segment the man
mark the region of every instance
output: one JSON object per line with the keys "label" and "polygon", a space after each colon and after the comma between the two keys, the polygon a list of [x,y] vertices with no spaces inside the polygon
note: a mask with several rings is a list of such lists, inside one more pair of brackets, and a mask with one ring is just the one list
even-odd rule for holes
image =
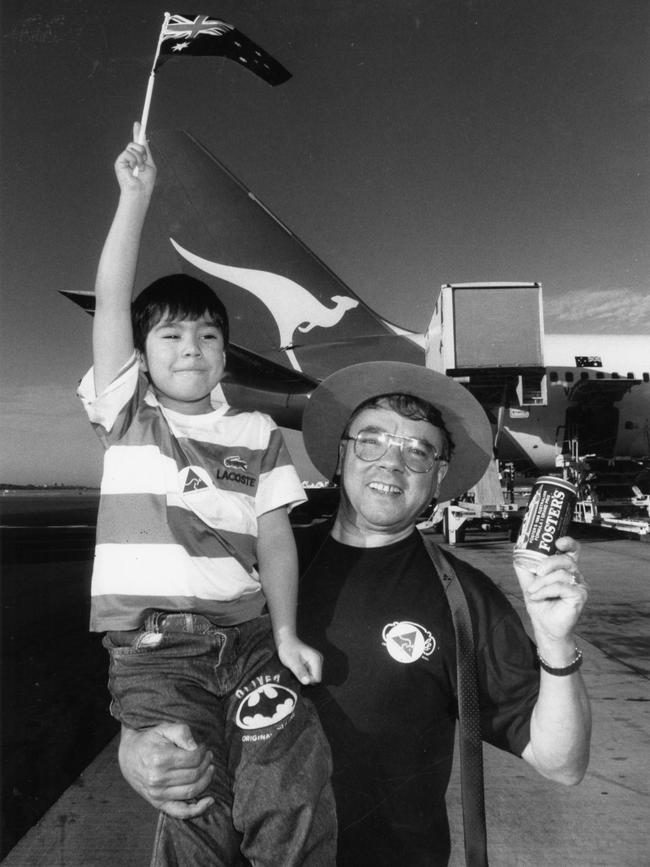
{"label": "man", "polygon": [[[451,848],[444,799],[451,768],[456,710],[456,664],[453,625],[445,594],[414,523],[433,497],[443,501],[458,496],[480,479],[492,455],[492,431],[480,406],[460,384],[424,368],[389,361],[354,365],[327,378],[312,395],[303,422],[304,441],[311,458],[324,475],[341,474],[341,501],[331,532],[302,546],[307,556],[300,588],[299,625],[302,636],[325,656],[322,684],[311,692],[332,748],[339,828],[339,866],[394,865],[396,857],[410,865],[445,865]],[[483,739],[522,757],[543,775],[565,784],[576,784],[585,773],[589,754],[590,716],[573,630],[588,595],[576,563],[577,544],[566,538],[558,544],[559,553],[541,564],[535,573],[516,567],[537,646],[535,650],[509,603],[485,575],[450,557],[468,601],[474,628]],[[157,729],[146,738],[125,731],[121,753],[123,771],[135,789],[164,810],[201,810],[205,802],[181,805],[176,799],[199,796],[210,774],[209,760],[184,732]]]}

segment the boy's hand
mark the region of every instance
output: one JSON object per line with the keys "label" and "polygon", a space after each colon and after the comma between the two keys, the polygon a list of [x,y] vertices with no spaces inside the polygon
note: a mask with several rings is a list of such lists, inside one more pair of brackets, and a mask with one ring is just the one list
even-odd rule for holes
{"label": "boy's hand", "polygon": [[284,638],[278,645],[278,654],[281,661],[304,686],[321,681],[323,657],[318,651],[302,642],[297,638]]}
{"label": "boy's hand", "polygon": [[144,194],[150,196],[154,188],[156,176],[156,168],[147,142],[139,143],[140,133],[140,124],[136,122],[133,128],[134,139],[119,156],[115,163],[115,173],[119,184],[122,191],[126,191]]}

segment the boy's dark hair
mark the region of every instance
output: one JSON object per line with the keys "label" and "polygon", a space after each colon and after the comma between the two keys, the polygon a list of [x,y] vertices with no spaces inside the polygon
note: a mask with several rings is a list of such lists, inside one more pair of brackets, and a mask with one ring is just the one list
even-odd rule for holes
{"label": "boy's dark hair", "polygon": [[229,337],[229,324],[226,308],[212,289],[203,282],[193,277],[180,273],[165,276],[154,281],[135,298],[131,306],[131,311],[134,345],[139,352],[144,352],[147,335],[160,321],[167,318],[195,320],[205,315],[220,329],[225,347]]}
{"label": "boy's dark hair", "polygon": [[357,407],[348,422],[346,433],[355,417],[364,409],[371,407],[381,407],[385,402],[391,410],[406,418],[427,421],[444,433],[446,447],[444,457],[448,461],[454,449],[454,444],[440,412],[434,405],[423,399],[413,395],[398,393],[389,393],[373,397],[365,401]]}

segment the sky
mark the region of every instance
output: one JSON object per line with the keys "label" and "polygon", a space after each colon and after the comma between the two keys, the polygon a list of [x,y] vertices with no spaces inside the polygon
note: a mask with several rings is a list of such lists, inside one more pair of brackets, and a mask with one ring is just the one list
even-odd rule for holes
{"label": "sky", "polygon": [[[182,128],[191,132],[367,303],[383,317],[411,329],[425,331],[441,283],[512,280],[542,282],[546,332],[650,334],[650,195],[648,151],[649,4],[644,0],[211,0],[190,11],[210,14],[232,24],[271,53],[294,75],[288,83],[273,89],[235,63],[217,57],[170,61],[158,74],[148,129]],[[164,10],[186,12],[152,0],[93,2],[86,0],[2,0],[0,347],[0,483],[98,485],[102,453],[75,395],[76,384],[91,363],[91,319],[57,293],[59,289],[92,290],[98,258],[117,198],[112,162],[131,137],[131,123],[139,118]],[[142,250],[137,288],[171,269],[152,243]]]}

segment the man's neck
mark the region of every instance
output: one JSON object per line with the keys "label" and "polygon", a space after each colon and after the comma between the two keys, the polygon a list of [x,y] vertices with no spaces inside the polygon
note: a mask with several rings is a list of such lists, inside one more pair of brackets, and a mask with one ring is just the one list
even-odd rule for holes
{"label": "man's neck", "polygon": [[383,547],[405,539],[412,534],[414,526],[412,525],[398,531],[391,531],[380,528],[362,528],[338,514],[331,532],[332,538],[343,544],[354,547],[366,548]]}

